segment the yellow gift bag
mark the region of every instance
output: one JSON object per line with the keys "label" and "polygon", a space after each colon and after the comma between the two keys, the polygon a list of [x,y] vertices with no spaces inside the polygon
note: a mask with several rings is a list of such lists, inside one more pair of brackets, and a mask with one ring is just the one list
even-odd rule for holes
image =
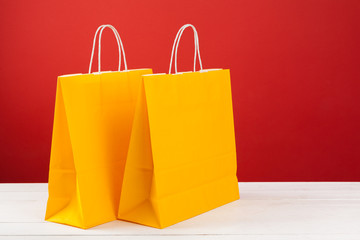
{"label": "yellow gift bag", "polygon": [[[94,39],[89,70],[89,74],[78,74],[58,76],[54,121],[49,176],[49,196],[45,219],[49,221],[66,224],[82,228],[87,228],[110,221],[115,220],[117,215],[125,161],[128,148],[135,108],[135,103],[138,96],[141,79],[141,75],[153,73],[151,69],[127,70],[125,54],[119,34],[111,25],[102,25],[97,30]],[[117,72],[101,72],[100,65],[101,36],[105,27],[113,30],[118,44],[119,54],[119,68]],[[91,74],[91,68],[95,44],[99,32],[98,72]],[[121,61],[121,52],[123,56],[125,71],[120,71]]]}
{"label": "yellow gift bag", "polygon": [[[118,218],[125,220],[159,228],[164,228],[233,201],[239,199],[238,183],[236,175],[236,156],[232,104],[231,87],[229,70],[214,69],[202,70],[202,66],[196,29],[191,25],[187,24],[180,29],[175,39],[172,52],[169,74],[152,74],[143,76],[139,98],[137,103],[126,163],[119,208]],[[177,49],[182,33],[188,27],[193,27],[195,43],[194,72],[177,73]],[[170,74],[171,68],[175,49],[175,74]],[[201,71],[195,71],[197,55]]]}

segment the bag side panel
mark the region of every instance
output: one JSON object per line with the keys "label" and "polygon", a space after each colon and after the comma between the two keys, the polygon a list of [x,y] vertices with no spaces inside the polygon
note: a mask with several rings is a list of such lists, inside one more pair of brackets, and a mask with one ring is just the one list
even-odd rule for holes
{"label": "bag side panel", "polygon": [[118,217],[120,219],[155,227],[159,227],[160,226],[158,218],[153,206],[151,194],[154,190],[153,181],[153,163],[151,146],[145,94],[143,84],[140,90],[140,92],[135,114],[126,163],[119,208]]}
{"label": "bag side panel", "polygon": [[49,195],[47,206],[45,219],[49,221],[66,224],[78,227],[82,227],[84,226],[81,208],[80,209],[77,192],[76,173],[68,125],[62,92],[62,88],[60,83],[61,79],[58,79],[57,88],[54,119],[52,141],[50,162],[49,175],[49,181],[48,185]]}

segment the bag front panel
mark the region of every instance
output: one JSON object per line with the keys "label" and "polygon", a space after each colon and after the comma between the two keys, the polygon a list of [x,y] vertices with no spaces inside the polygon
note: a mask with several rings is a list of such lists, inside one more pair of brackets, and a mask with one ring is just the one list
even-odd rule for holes
{"label": "bag front panel", "polygon": [[219,70],[215,71],[187,73],[170,75],[159,75],[145,76],[144,79],[154,165],[154,175],[156,183],[156,194],[155,198],[159,207],[165,225],[172,224],[176,222],[196,215],[239,198],[236,174],[236,156],[231,94],[230,76],[228,70]]}
{"label": "bag front panel", "polygon": [[93,226],[116,219],[124,167],[130,136],[136,100],[140,84],[142,74],[152,73],[150,69],[143,70],[122,72],[112,72],[97,74],[90,74],[59,77],[59,82],[61,86],[66,117],[72,150],[76,177],[77,198],[84,221],[83,227],[87,228]]}

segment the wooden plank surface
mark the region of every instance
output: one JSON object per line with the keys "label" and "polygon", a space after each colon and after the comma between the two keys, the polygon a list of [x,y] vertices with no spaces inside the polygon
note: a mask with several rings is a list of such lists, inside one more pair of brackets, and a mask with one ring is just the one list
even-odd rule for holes
{"label": "wooden plank surface", "polygon": [[235,239],[322,239],[360,239],[360,182],[347,182],[343,183],[333,182],[301,183],[239,183],[241,199],[191,219],[162,230],[121,221],[114,221],[86,230],[76,228],[64,225],[47,222],[43,220],[45,212],[47,196],[47,184],[0,184],[0,239],[63,239],[66,235],[66,239],[127,239],[131,240],[146,239],[191,239],[195,240],[202,239],[222,239],[226,240]]}

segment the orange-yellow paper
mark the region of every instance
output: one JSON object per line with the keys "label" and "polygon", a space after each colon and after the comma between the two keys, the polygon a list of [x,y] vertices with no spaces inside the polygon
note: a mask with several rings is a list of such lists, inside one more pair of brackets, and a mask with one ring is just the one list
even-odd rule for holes
{"label": "orange-yellow paper", "polygon": [[236,155],[230,78],[229,70],[215,70],[213,71],[192,72],[179,74],[149,75],[143,76],[141,91],[136,109],[127,159],[126,163],[119,209],[118,218],[158,228],[163,228],[205,212],[235,200],[239,199],[238,183],[236,175]]}
{"label": "orange-yellow paper", "polygon": [[70,225],[82,228],[88,228],[116,219],[122,183],[124,168],[129,142],[135,107],[135,103],[138,96],[141,79],[141,75],[152,73],[150,69],[116,72],[107,72],[91,74],[67,75],[58,77],[52,142],[49,177],[49,196],[46,213],[46,220]]}
{"label": "orange-yellow paper", "polygon": [[[236,153],[233,118],[230,75],[229,70],[202,70],[195,73],[196,59],[198,55],[200,68],[202,69],[197,31],[194,26],[187,24],[181,28],[176,36],[171,57],[169,74],[156,74],[144,75],[136,108],[126,163],[119,208],[118,218],[158,228],[164,228],[233,201],[239,199],[238,183],[236,175]],[[187,27],[191,27],[194,32],[195,53],[194,62],[194,72],[177,73],[177,50],[182,33]],[[175,74],[170,74],[174,54],[175,53]]]}

